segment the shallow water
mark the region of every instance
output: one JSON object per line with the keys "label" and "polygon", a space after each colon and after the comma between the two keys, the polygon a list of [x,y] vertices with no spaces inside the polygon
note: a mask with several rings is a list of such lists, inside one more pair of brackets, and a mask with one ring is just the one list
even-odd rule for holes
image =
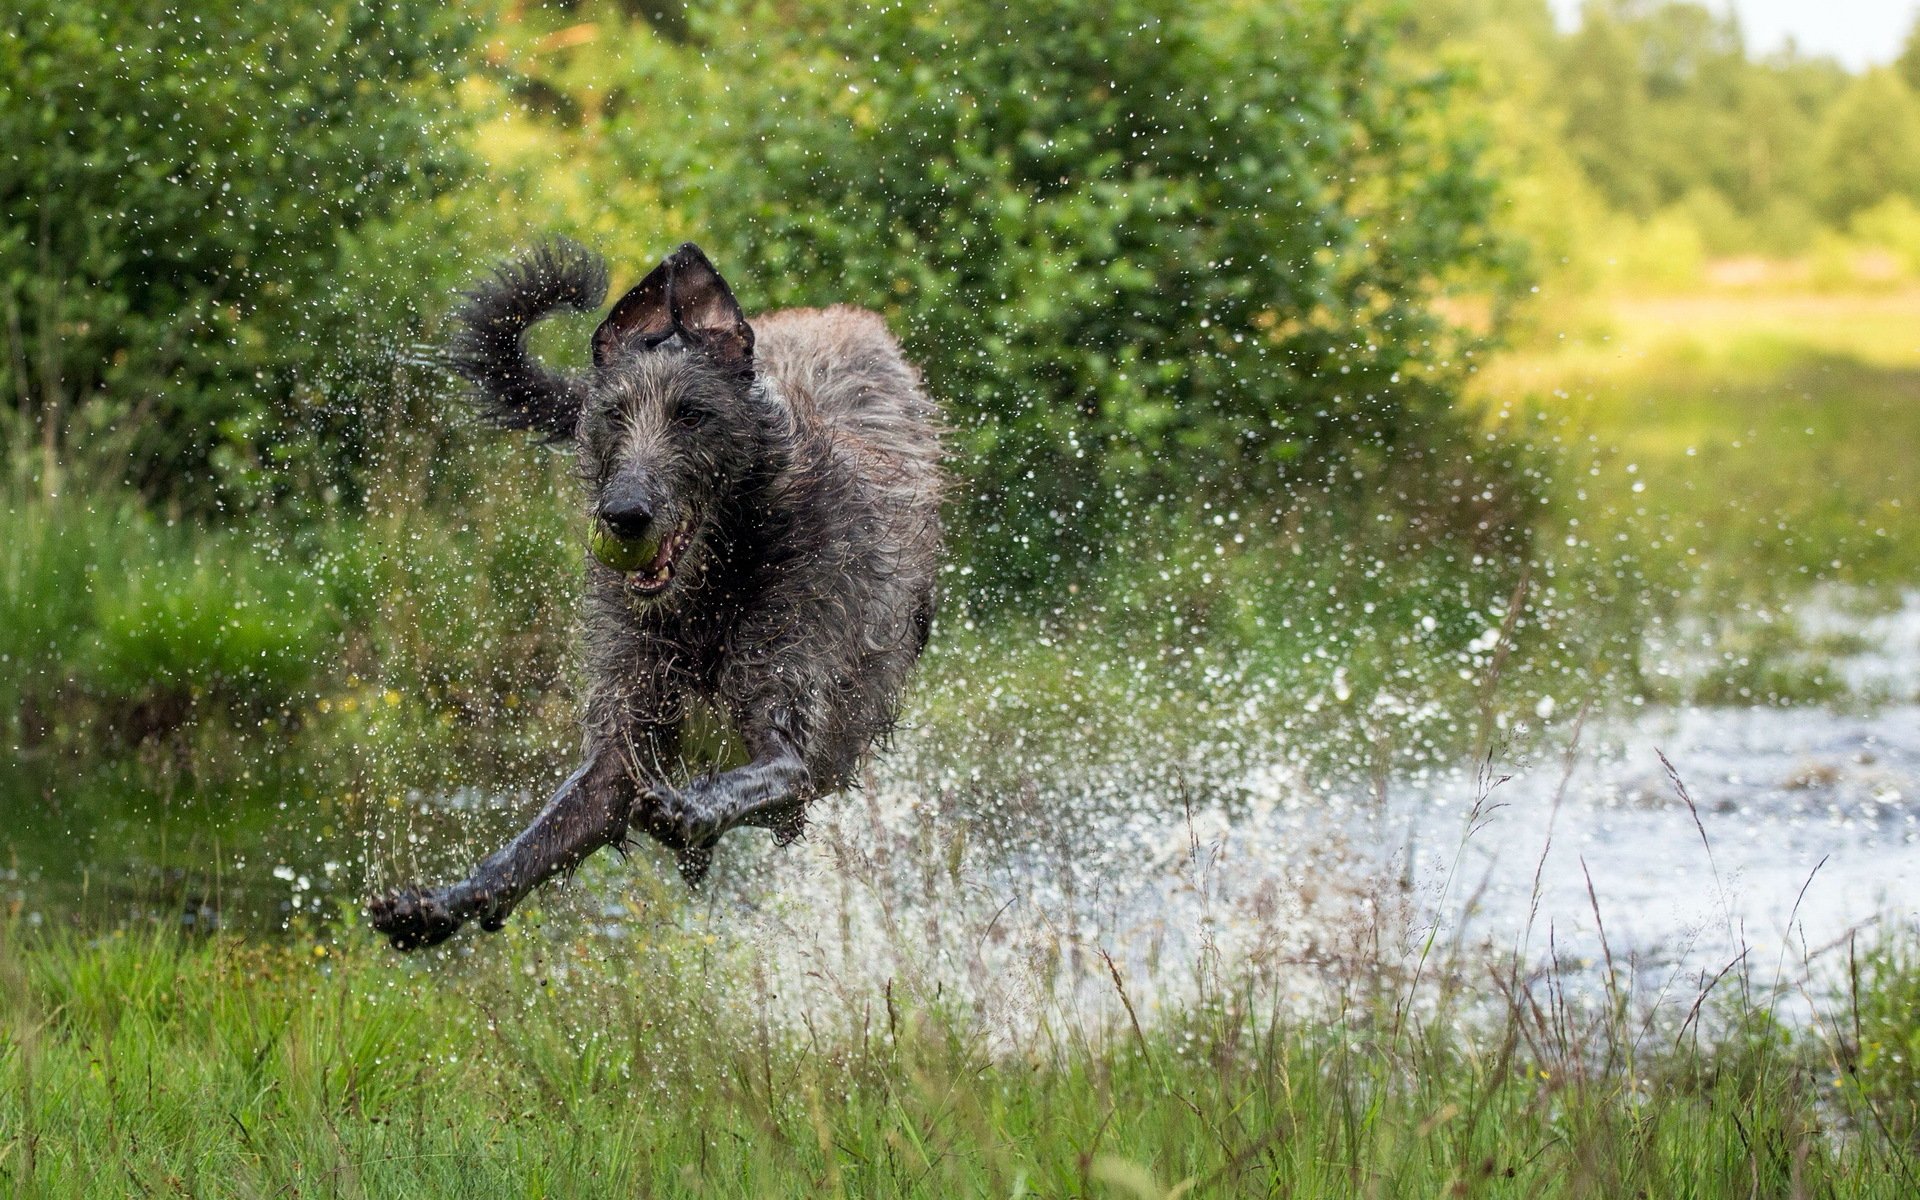
{"label": "shallow water", "polygon": [[[733,864],[704,920],[763,962],[784,993],[861,991],[900,978],[1018,1017],[1111,1006],[1116,969],[1141,1009],[1189,996],[1203,980],[1255,969],[1307,1000],[1357,962],[1411,967],[1434,930],[1444,959],[1470,984],[1484,967],[1516,953],[1525,967],[1555,966],[1561,987],[1597,993],[1609,971],[1640,1000],[1691,1004],[1700,986],[1744,952],[1755,982],[1795,984],[1849,936],[1888,916],[1912,918],[1920,897],[1920,706],[1896,706],[1866,716],[1818,709],[1653,711],[1602,731],[1586,730],[1570,764],[1543,760],[1507,778],[1463,772],[1389,783],[1385,795],[1321,790],[1280,770],[1247,781],[1253,802],[1185,811],[1176,797],[1143,795],[1135,812],[1083,818],[1069,841],[954,845],[963,821],[884,783],[873,797],[830,814],[797,851]],[[1690,804],[1659,760],[1663,751],[1683,781]]]}
{"label": "shallow water", "polygon": [[[1854,619],[1836,607],[1801,617],[1851,629],[1868,649],[1841,670],[1902,701],[1859,712],[1841,708],[1649,710],[1582,723],[1565,715],[1532,758],[1365,782],[1307,776],[1281,743],[1255,758],[1277,764],[1180,787],[1125,763],[1065,771],[986,807],[919,760],[910,736],[861,792],[819,805],[811,836],[792,850],[773,851],[762,833],[737,834],[723,849],[710,888],[677,918],[712,935],[785,998],[816,997],[824,1014],[893,986],[972,1005],[999,1027],[1016,1031],[1051,1013],[1103,1021],[1118,1016],[1115,975],[1140,1014],[1251,973],[1306,1001],[1360,969],[1449,974],[1478,989],[1501,961],[1552,971],[1571,994],[1597,995],[1610,977],[1642,1001],[1690,1004],[1700,985],[1740,956],[1753,982],[1796,986],[1799,1010],[1849,935],[1920,906],[1920,595],[1891,614]],[[536,799],[477,793],[416,798],[400,827],[353,828],[349,813],[315,814],[280,781],[260,780],[248,796],[153,797],[130,785],[21,803],[0,838],[0,894],[29,919],[150,920],[273,930],[356,906],[367,878],[416,853],[452,861],[480,850]],[[671,876],[664,859],[602,857],[550,901],[554,936],[644,937],[660,911],[637,912],[635,873]]]}
{"label": "shallow water", "polygon": [[[1738,961],[1747,983],[1780,989],[1785,1012],[1808,1013],[1838,970],[1849,937],[1920,911],[1920,704],[1898,703],[1863,712],[1836,708],[1657,709],[1558,730],[1558,746],[1525,761],[1344,785],[1273,766],[1227,782],[1212,804],[1120,779],[1078,781],[1071,800],[1029,799],[1029,820],[986,833],[951,801],[929,798],[908,767],[883,776],[868,795],[826,811],[806,844],[782,856],[738,852],[724,863],[710,926],[762,962],[787,993],[859,991],[898,977],[1021,1020],[1052,1009],[1113,1012],[1115,971],[1143,1011],[1252,970],[1307,1000],[1359,966],[1405,971],[1446,968],[1473,988],[1502,960],[1554,974],[1556,986],[1592,999],[1612,983],[1642,1004],[1690,1006],[1704,984]],[[1920,675],[1920,597],[1894,613],[1855,623],[1868,651],[1841,668],[1886,694],[1914,696]],[[1124,807],[1085,799],[1126,794]]]}

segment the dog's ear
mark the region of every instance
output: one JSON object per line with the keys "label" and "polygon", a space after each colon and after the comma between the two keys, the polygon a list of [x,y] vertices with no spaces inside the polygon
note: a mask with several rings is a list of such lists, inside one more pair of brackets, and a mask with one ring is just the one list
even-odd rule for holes
{"label": "dog's ear", "polygon": [[694,243],[684,243],[667,261],[673,268],[669,293],[673,325],[695,346],[706,351],[723,367],[751,374],[754,334],[731,290],[704,254]]}
{"label": "dog's ear", "polygon": [[648,349],[664,340],[673,333],[674,321],[669,295],[675,260],[670,258],[664,261],[622,297],[592,337],[592,355],[595,366],[604,366],[623,348],[631,342],[639,349]]}

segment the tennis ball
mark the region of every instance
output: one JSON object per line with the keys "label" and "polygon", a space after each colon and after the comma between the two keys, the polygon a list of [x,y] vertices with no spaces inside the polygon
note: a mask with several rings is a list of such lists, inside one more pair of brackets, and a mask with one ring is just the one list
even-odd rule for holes
{"label": "tennis ball", "polygon": [[596,521],[590,537],[589,548],[594,557],[610,568],[623,573],[631,573],[643,570],[651,564],[660,551],[662,539],[656,534],[637,539],[622,539],[602,522]]}

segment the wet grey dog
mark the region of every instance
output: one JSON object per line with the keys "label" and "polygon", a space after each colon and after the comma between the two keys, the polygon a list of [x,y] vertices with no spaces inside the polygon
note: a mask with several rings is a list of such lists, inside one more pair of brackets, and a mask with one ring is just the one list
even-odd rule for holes
{"label": "wet grey dog", "polygon": [[[470,920],[494,930],[536,885],[640,830],[673,849],[690,884],[702,879],[718,839],[737,825],[768,827],[783,844],[798,835],[809,801],[848,786],[863,756],[894,727],[901,693],[933,621],[942,479],[936,413],[916,371],[876,314],[849,307],[774,312],[749,323],[725,282],[696,245],[683,245],[620,300],[592,337],[592,369],[565,375],[536,364],[526,349],[525,330],[557,308],[596,309],[607,289],[604,262],[579,246],[558,242],[504,266],[466,299],[451,354],[490,423],[572,445],[598,531],[652,556],[623,570],[590,559],[585,629],[588,676],[584,761],[524,832],[458,884],[401,888],[369,903],[371,923],[402,950],[439,942]],[[744,748],[746,762],[724,772],[696,746],[696,728],[716,716]]]}

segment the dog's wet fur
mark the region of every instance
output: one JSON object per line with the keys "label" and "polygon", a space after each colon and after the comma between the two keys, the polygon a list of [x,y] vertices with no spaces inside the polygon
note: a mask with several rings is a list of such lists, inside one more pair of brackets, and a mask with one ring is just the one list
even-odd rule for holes
{"label": "dog's wet fur", "polygon": [[[645,569],[625,573],[588,558],[584,760],[525,831],[460,882],[441,887],[405,886],[370,902],[371,923],[402,950],[434,944],[472,920],[494,930],[536,885],[639,830],[672,849],[690,885],[701,882],[720,836],[737,825],[768,827],[783,844],[800,834],[809,802],[849,786],[866,753],[894,727],[903,690],[933,622],[942,484],[937,409],[879,316],[853,307],[772,312],[748,322],[727,285],[696,245],[684,244],[621,299],[594,335],[592,369],[568,374],[539,365],[526,350],[525,330],[557,309],[594,310],[606,293],[607,269],[596,254],[559,241],[504,265],[465,298],[449,353],[488,422],[573,448],[592,520],[660,551]],[[726,772],[698,760],[683,730],[701,707],[720,714],[749,758]]]}

